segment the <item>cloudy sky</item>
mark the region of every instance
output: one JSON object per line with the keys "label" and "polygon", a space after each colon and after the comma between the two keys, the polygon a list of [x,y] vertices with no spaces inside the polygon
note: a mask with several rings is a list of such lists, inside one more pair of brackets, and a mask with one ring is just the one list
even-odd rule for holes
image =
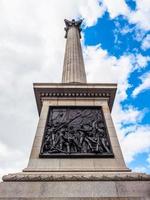
{"label": "cloudy sky", "polygon": [[84,19],[82,38],[82,43],[86,69],[88,82],[101,82],[118,83],[118,89],[112,113],[113,118],[124,156],[127,166],[133,170],[150,173],[150,86],[150,0],[45,0],[0,0],[0,104],[0,175],[20,171],[26,167],[30,152],[38,121],[38,115],[33,92],[33,82],[60,82],[61,77],[65,44],[64,34],[64,18],[71,19],[80,17]]}

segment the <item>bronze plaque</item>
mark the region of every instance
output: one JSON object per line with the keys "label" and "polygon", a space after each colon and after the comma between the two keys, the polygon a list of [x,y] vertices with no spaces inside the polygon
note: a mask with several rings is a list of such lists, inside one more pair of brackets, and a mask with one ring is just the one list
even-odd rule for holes
{"label": "bronze plaque", "polygon": [[40,157],[50,158],[55,157],[86,157],[113,157],[113,154],[108,134],[106,125],[101,107],[91,106],[90,107],[80,106],[50,106],[48,115],[44,134],[40,153]]}

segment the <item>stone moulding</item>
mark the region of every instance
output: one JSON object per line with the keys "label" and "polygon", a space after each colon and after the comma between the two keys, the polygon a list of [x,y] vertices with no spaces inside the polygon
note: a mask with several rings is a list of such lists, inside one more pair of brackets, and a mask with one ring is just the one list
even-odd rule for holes
{"label": "stone moulding", "polygon": [[97,175],[95,174],[77,174],[73,175],[69,174],[60,174],[36,173],[19,173],[15,174],[10,174],[3,176],[3,181],[5,182],[10,181],[14,182],[17,181],[21,181],[25,182],[28,181],[32,182],[37,181],[59,181],[150,181],[150,175],[148,175],[144,173],[105,173],[106,174],[102,173]]}
{"label": "stone moulding", "polygon": [[40,97],[105,97],[107,98],[111,96],[111,94],[109,93],[104,92],[102,93],[84,92],[84,91],[82,92],[68,92],[70,93],[66,92],[65,93],[61,92],[49,92],[49,93],[47,92],[43,93],[45,92],[40,93]]}
{"label": "stone moulding", "polygon": [[43,99],[50,99],[57,98],[61,99],[68,98],[66,99],[73,98],[79,99],[81,98],[90,99],[94,98],[95,99],[102,99],[107,98],[108,100],[108,104],[111,112],[113,104],[116,92],[117,86],[116,84],[73,84],[75,85],[67,84],[51,84],[34,83],[34,90],[37,106],[39,114],[40,114],[42,106],[42,103]]}

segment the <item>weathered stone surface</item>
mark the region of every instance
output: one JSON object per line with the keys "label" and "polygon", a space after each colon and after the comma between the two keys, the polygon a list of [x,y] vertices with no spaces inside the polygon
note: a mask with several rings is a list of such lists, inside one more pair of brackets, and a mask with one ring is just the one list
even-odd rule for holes
{"label": "weathered stone surface", "polygon": [[150,199],[150,181],[94,181],[63,181],[59,180],[61,181],[36,181],[30,182],[32,181],[24,182],[4,182],[0,184],[0,197],[1,199],[12,198],[18,199],[19,198],[27,198],[25,199],[32,198],[37,198],[41,199],[46,198],[59,198],[57,197],[66,198],[75,198],[80,197],[81,199],[84,198],[97,198],[101,199],[102,197],[107,199],[111,198],[118,199],[127,198],[128,200],[134,198],[147,200]]}
{"label": "weathered stone surface", "polygon": [[24,181],[22,182],[29,181],[150,181],[150,175],[149,175],[142,173],[122,172],[92,172],[50,172],[52,173],[48,172],[21,172],[23,173],[10,174],[3,176],[3,181]]}
{"label": "weathered stone surface", "polygon": [[[84,197],[84,199],[79,197],[75,198],[77,197],[70,197],[72,198],[68,197],[64,198],[58,197],[52,197],[44,198],[40,198],[36,197],[38,198],[5,198],[5,200],[11,200],[9,199],[14,200],[149,200],[149,198],[139,197],[128,197],[130,198],[123,197],[119,198],[121,197],[113,197],[115,198],[109,197],[104,197],[100,198],[102,197],[98,198],[92,197],[93,198]],[[4,198],[0,198],[0,200],[4,200]]]}

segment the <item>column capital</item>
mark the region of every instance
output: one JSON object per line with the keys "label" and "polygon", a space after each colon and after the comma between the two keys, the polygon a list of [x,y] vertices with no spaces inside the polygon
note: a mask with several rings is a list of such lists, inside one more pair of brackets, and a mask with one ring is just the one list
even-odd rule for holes
{"label": "column capital", "polygon": [[81,19],[77,21],[74,20],[76,19],[73,19],[70,21],[66,19],[64,19],[64,20],[66,27],[64,28],[66,32],[65,37],[66,38],[67,38],[68,32],[68,30],[72,27],[74,27],[78,29],[80,38],[81,38],[81,34],[80,33],[82,30],[80,26],[81,26],[83,20]]}

